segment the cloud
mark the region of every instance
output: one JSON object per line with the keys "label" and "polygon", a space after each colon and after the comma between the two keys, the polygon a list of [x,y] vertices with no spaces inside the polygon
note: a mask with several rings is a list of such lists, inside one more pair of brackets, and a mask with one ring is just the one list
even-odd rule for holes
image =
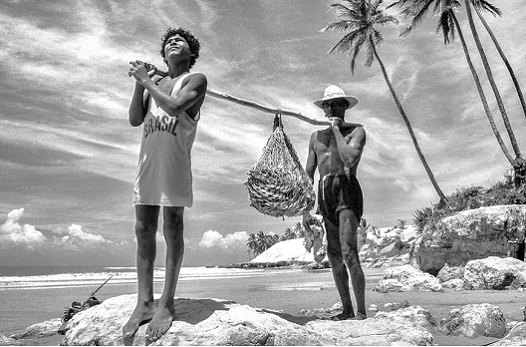
{"label": "cloud", "polygon": [[248,236],[245,231],[235,232],[231,234],[224,236],[220,233],[214,230],[207,230],[203,235],[198,245],[199,247],[203,248],[207,248],[236,249],[245,249]]}
{"label": "cloud", "polygon": [[83,231],[81,226],[76,224],[72,224],[68,229],[68,233],[60,239],[57,239],[59,243],[69,246],[73,249],[92,248],[108,245],[115,245],[115,243],[109,240],[106,240],[103,236],[90,233]]}
{"label": "cloud", "polygon": [[23,208],[13,210],[8,214],[6,222],[0,227],[0,243],[13,243],[19,245],[26,244],[28,248],[32,248],[36,245],[44,243],[48,239],[32,225],[27,224],[21,225],[19,221],[24,212],[24,208]]}

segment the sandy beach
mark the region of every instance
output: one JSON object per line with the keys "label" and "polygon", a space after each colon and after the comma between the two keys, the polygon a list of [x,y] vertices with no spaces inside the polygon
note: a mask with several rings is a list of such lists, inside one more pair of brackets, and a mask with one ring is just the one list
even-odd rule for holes
{"label": "sandy beach", "polygon": [[[305,271],[297,268],[252,270],[235,271],[236,275],[232,277],[203,278],[196,280],[184,280],[180,282],[176,296],[188,298],[213,298],[233,300],[240,304],[280,311],[287,314],[288,319],[301,323],[303,315],[300,311],[307,309],[330,308],[340,301],[329,269]],[[365,269],[367,281],[366,299],[368,308],[371,304],[376,304],[383,311],[386,303],[400,303],[406,301],[411,305],[418,305],[428,310],[437,322],[446,317],[452,309],[475,303],[490,303],[500,307],[507,322],[523,320],[522,309],[526,300],[526,292],[485,290],[457,292],[449,288],[442,292],[415,292],[379,293],[371,290],[382,277],[385,269]],[[85,291],[85,288],[59,288],[51,290],[57,295],[54,299],[48,299],[49,319],[60,317],[64,302],[68,303]],[[471,339],[432,332],[437,345],[455,345],[466,346],[484,345],[497,340],[496,338],[483,338]],[[119,295],[135,293],[135,284],[108,284],[100,293],[100,300]],[[62,338],[59,334],[50,337],[21,340],[24,345],[58,345]],[[45,320],[31,321],[20,311],[20,318],[25,317],[26,326]],[[160,293],[162,282],[156,284],[156,291]],[[29,296],[37,293],[33,290],[27,290]],[[373,317],[376,312],[370,312],[369,316]],[[59,313],[53,317],[53,311]],[[23,311],[29,307],[21,307]]]}

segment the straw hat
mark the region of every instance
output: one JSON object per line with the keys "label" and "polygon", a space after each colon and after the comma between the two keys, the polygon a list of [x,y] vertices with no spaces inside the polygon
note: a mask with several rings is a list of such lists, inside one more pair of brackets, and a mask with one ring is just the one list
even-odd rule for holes
{"label": "straw hat", "polygon": [[314,101],[314,105],[318,107],[323,109],[323,103],[328,100],[339,99],[341,98],[347,100],[349,103],[349,107],[346,109],[350,109],[358,104],[358,99],[352,96],[345,95],[345,93],[340,87],[333,85],[329,85],[325,90],[324,96],[321,100]]}

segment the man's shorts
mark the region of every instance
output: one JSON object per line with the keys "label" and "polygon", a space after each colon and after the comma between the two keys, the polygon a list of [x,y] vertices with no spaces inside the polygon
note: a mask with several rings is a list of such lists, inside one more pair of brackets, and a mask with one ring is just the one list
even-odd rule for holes
{"label": "man's shorts", "polygon": [[355,175],[348,176],[343,174],[341,175],[327,175],[320,179],[318,190],[318,213],[331,222],[335,226],[339,226],[339,212],[346,209],[352,210],[359,221],[363,214],[363,194],[358,180]]}

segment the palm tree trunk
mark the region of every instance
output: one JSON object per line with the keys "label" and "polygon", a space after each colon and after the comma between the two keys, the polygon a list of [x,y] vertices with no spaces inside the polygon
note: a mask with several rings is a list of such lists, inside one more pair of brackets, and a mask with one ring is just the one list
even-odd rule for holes
{"label": "palm tree trunk", "polygon": [[456,16],[452,16],[455,24],[469,68],[471,72],[482,103],[486,114],[489,121],[494,134],[503,152],[511,165],[514,160],[513,156],[512,156],[504,143],[496,125],[490,110],[483,90],[481,85],[480,80],[471,60],[470,56],[463,34]]}
{"label": "palm tree trunk", "polygon": [[409,132],[411,139],[419,157],[430,180],[440,199],[439,205],[448,204],[448,201],[444,194],[440,188],[421,150],[408,118],[407,117],[399,99],[390,81],[386,70],[384,65],[377,52],[376,47],[372,39],[373,38],[369,38],[373,53],[379,64],[384,78],[395,101],[397,107],[402,117]]}
{"label": "palm tree trunk", "polygon": [[498,106],[500,111],[507,131],[509,136],[512,147],[515,153],[516,157],[521,157],[521,153],[508,118],[503,102],[493,77],[493,75],[479,38],[473,19],[471,11],[471,6],[468,0],[464,0],[467,15],[470,28],[478,50],[483,62],[483,65],[487,75],[489,81],[496,98]]}
{"label": "palm tree trunk", "polygon": [[507,68],[509,73],[518,95],[525,117],[526,117],[526,103],[520,86],[513,69],[507,59],[490,27],[489,26],[478,9],[475,8],[476,13],[490,36],[498,52]]}

